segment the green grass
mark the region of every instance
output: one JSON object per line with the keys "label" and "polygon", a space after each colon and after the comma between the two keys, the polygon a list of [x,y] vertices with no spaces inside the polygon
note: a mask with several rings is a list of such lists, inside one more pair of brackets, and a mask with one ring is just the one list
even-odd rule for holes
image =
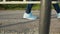
{"label": "green grass", "polygon": [[34,5],[32,9],[36,10],[40,9],[40,5],[38,4],[35,5],[35,7]]}
{"label": "green grass", "polygon": [[[34,5],[33,4],[32,10],[37,10],[41,8],[42,7],[38,4]],[[26,7],[24,8],[13,8],[16,10],[22,10],[26,9]],[[52,8],[54,8],[53,5]]]}
{"label": "green grass", "polygon": [[[20,5],[15,6],[15,8],[13,8],[14,7],[10,5],[10,7],[5,10],[22,10],[26,9],[26,5],[24,6],[23,4],[22,6]],[[39,4],[34,4],[32,8],[32,10],[36,10],[40,9],[41,5]],[[54,9],[53,5],[51,5],[52,9]],[[12,8],[10,8],[11,6]],[[59,5],[60,7],[60,4]],[[9,5],[8,4],[8,6],[9,6]]]}
{"label": "green grass", "polygon": [[[32,9],[35,10],[36,10],[40,9],[40,5],[38,4],[34,5],[33,5]],[[12,8],[10,9],[7,10],[22,10],[26,9],[26,7],[24,8],[17,7],[13,9]]]}

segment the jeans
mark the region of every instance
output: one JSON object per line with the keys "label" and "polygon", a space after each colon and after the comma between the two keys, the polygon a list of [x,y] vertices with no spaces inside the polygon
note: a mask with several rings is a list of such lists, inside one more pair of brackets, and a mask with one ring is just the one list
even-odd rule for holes
{"label": "jeans", "polygon": [[[27,7],[26,12],[27,14],[31,13],[31,11],[33,4],[28,4]],[[59,12],[60,14],[60,9],[58,3],[54,4],[53,3],[54,8],[58,14]]]}
{"label": "jeans", "polygon": [[[31,11],[33,4],[28,4],[26,10],[27,15],[28,14],[32,12]],[[28,0],[31,1],[36,1],[34,0]]]}
{"label": "jeans", "polygon": [[54,4],[53,3],[54,8],[58,14],[59,12],[60,14],[60,8],[58,3]]}
{"label": "jeans", "polygon": [[27,14],[31,13],[31,11],[33,4],[28,4],[27,7],[26,12]]}

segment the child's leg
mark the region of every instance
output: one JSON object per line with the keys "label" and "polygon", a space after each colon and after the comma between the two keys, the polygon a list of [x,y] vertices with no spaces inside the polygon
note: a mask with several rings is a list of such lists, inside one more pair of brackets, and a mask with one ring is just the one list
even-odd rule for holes
{"label": "child's leg", "polygon": [[53,4],[54,7],[57,13],[57,18],[60,18],[60,9],[58,3],[57,4]]}
{"label": "child's leg", "polygon": [[53,3],[54,8],[58,14],[59,12],[60,14],[60,9],[58,3],[54,4]]}
{"label": "child's leg", "polygon": [[31,13],[31,11],[33,4],[28,4],[27,7],[26,12],[27,14]]}
{"label": "child's leg", "polygon": [[[37,17],[33,15],[31,11],[33,4],[28,4],[27,7],[26,11],[23,16],[23,18],[30,19],[28,20],[33,20],[37,19]],[[29,1],[33,1],[35,0],[31,0]]]}
{"label": "child's leg", "polygon": [[[33,6],[33,4],[28,4],[26,10],[27,15],[28,14],[31,13],[31,10]],[[28,0],[31,1],[36,1],[34,0]]]}
{"label": "child's leg", "polygon": [[23,16],[23,18],[25,18],[31,20],[35,20],[37,17],[33,15],[31,11],[33,4],[28,4],[27,7],[26,11]]}

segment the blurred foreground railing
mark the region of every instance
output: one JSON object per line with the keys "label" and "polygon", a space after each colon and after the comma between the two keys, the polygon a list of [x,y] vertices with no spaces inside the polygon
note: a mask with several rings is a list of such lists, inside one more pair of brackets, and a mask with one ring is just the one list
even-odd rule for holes
{"label": "blurred foreground railing", "polygon": [[[5,1],[1,1],[0,4],[40,4],[42,2],[38,1],[24,1],[26,0],[22,1],[9,1],[3,0]],[[58,1],[52,1],[53,4],[58,3],[60,2]]]}

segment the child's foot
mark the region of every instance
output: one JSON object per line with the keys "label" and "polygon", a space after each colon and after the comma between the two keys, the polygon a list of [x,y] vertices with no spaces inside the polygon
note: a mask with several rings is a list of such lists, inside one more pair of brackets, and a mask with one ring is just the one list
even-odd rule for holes
{"label": "child's foot", "polygon": [[57,13],[57,18],[60,18],[60,13]]}
{"label": "child's foot", "polygon": [[36,20],[37,18],[37,17],[32,15],[32,13],[26,14],[28,13],[24,13],[23,18],[25,18],[31,20]]}

